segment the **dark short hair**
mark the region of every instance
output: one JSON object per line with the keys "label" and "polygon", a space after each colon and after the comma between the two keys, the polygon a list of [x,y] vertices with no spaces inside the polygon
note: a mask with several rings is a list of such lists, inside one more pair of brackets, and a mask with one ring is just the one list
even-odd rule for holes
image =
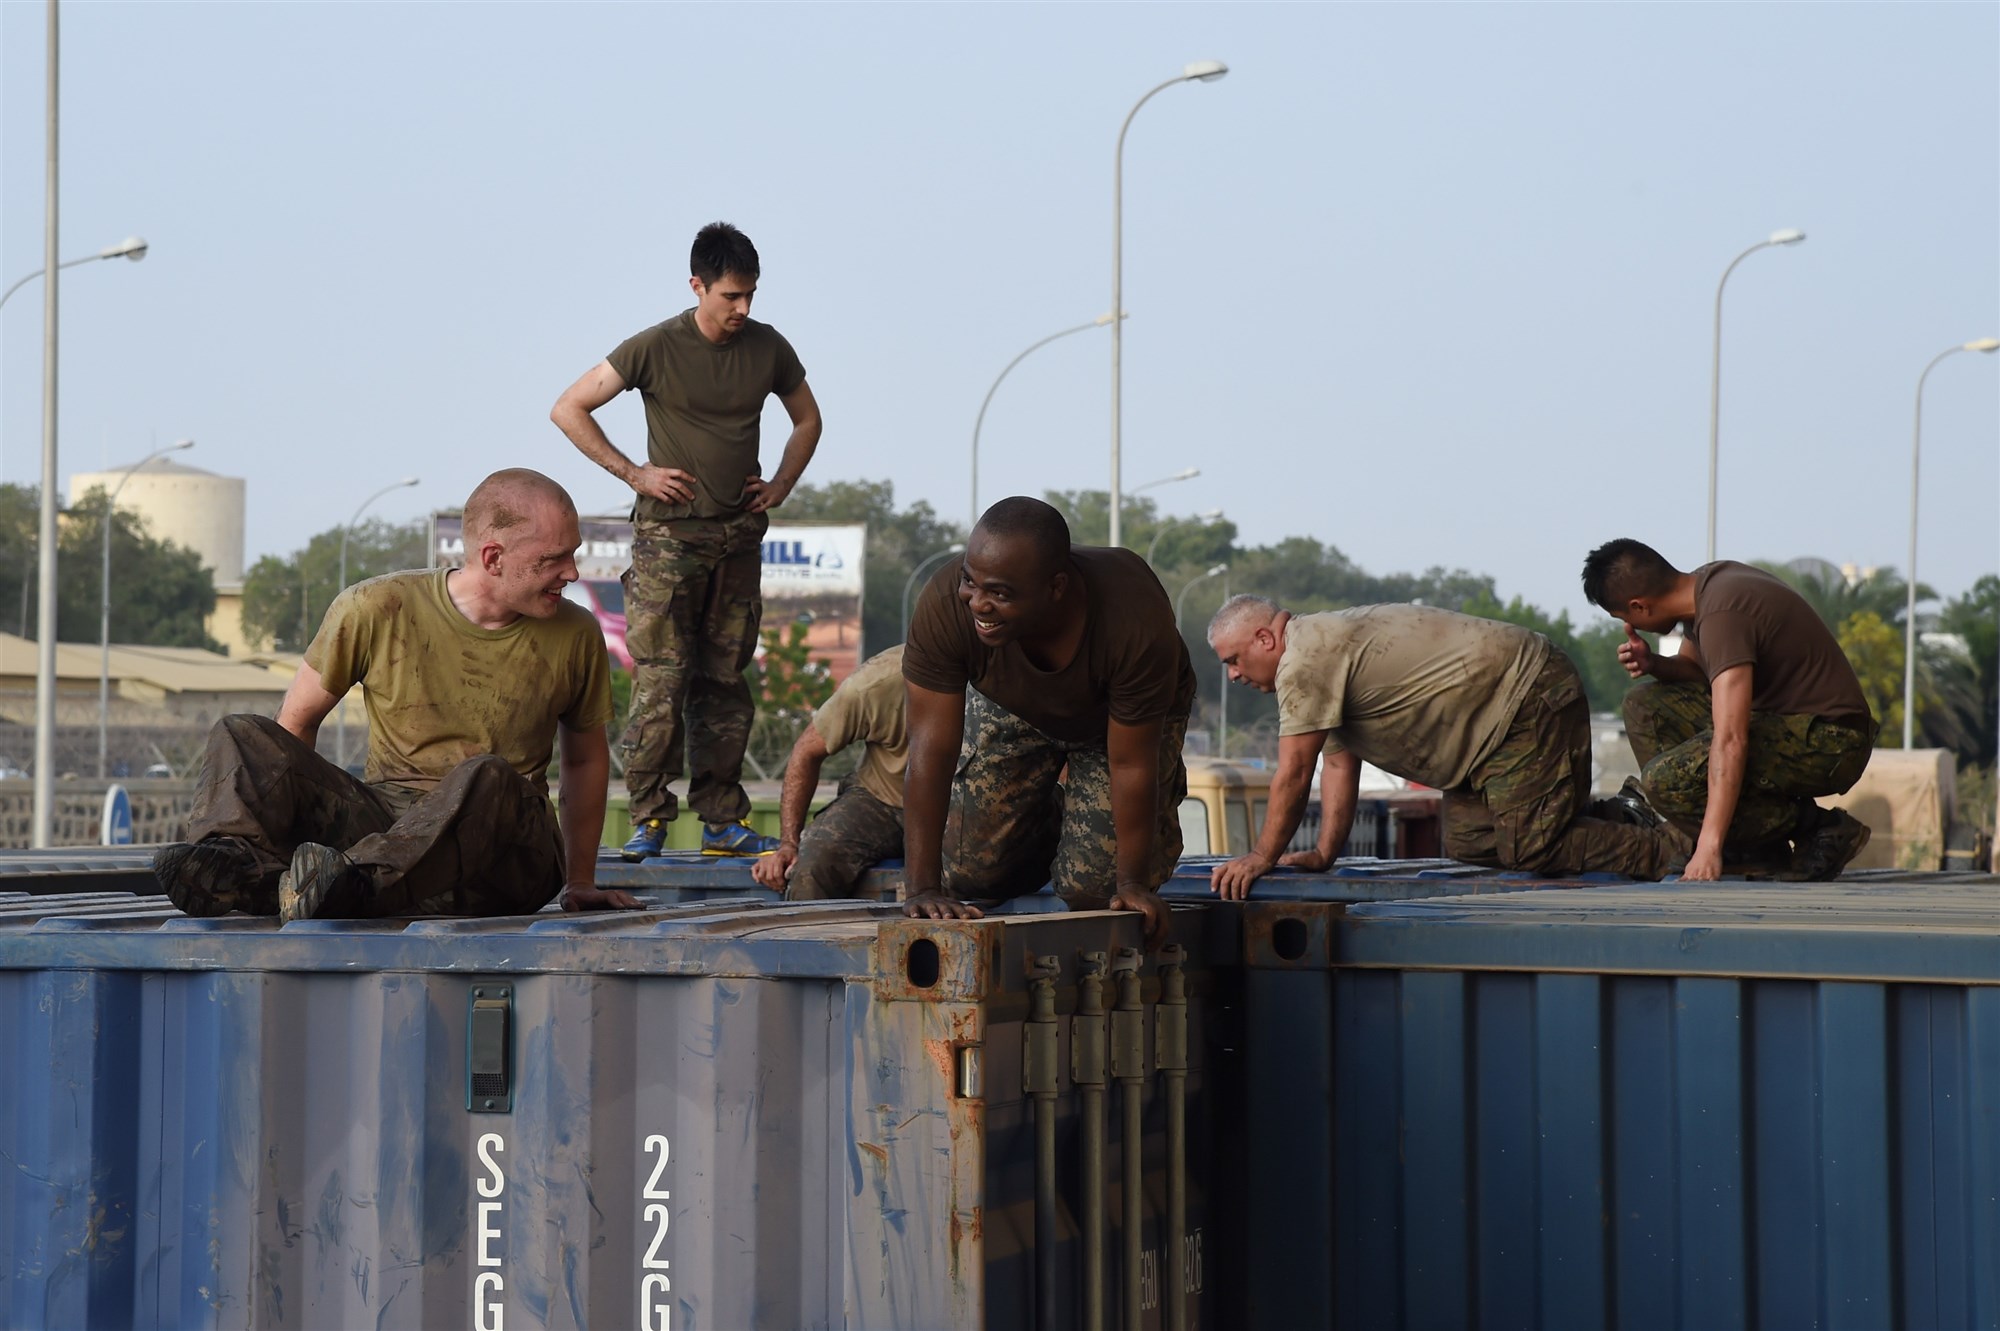
{"label": "dark short hair", "polygon": [[1668,591],[1681,572],[1654,549],[1634,539],[1620,538],[1601,545],[1586,557],[1582,575],[1584,593],[1590,602],[1615,615],[1626,608],[1631,600],[1657,597]]}
{"label": "dark short hair", "polygon": [[705,285],[711,285],[730,272],[753,280],[760,275],[760,262],[756,248],[745,234],[728,222],[715,222],[703,227],[697,234],[691,249],[690,262],[691,273]]}
{"label": "dark short hair", "polygon": [[1058,572],[1067,561],[1071,547],[1071,537],[1067,522],[1059,511],[1044,501],[1025,496],[1013,496],[999,501],[988,508],[978,522],[975,532],[1002,539],[1026,538],[1040,557],[1042,567],[1050,573]]}

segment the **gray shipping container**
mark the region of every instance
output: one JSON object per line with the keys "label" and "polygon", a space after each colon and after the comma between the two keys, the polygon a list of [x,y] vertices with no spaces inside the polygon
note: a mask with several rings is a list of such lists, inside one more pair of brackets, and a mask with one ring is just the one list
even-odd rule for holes
{"label": "gray shipping container", "polygon": [[843,903],[771,908],[719,902],[632,914],[459,921],[304,922],[180,918],[149,902],[78,901],[66,911],[44,898],[0,930],[0,1322],[9,1327],[650,1328],[654,1329],[1077,1327],[1094,1300],[1108,1327],[1224,1327],[1207,1252],[1221,1005],[1235,976],[1231,913],[1178,911],[1178,951],[1142,955],[1136,919],[1097,912],[939,922],[904,920],[894,908]]}

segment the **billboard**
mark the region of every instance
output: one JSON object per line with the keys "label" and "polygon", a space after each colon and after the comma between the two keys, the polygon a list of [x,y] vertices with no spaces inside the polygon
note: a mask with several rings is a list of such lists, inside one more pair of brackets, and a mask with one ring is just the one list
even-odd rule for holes
{"label": "billboard", "polygon": [[[865,584],[865,525],[799,524],[772,523],[763,541],[762,593],[765,601],[763,624],[767,630],[795,621],[805,622],[812,656],[826,665],[836,681],[845,679],[862,660],[862,603]],[[583,585],[575,598],[598,616],[615,659],[630,667],[624,641],[625,609],[619,579],[630,563],[633,524],[618,517],[583,517],[577,562]],[[463,520],[456,513],[432,515],[431,558],[435,568],[464,564]]]}

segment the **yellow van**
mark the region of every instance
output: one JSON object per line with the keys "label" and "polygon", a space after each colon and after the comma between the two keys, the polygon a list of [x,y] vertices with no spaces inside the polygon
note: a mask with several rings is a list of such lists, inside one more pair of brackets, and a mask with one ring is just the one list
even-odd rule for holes
{"label": "yellow van", "polygon": [[[1271,772],[1270,768],[1231,760],[1188,757],[1188,793],[1180,808],[1184,857],[1235,856],[1251,850],[1267,812]],[[1350,856],[1415,859],[1441,856],[1440,794],[1433,790],[1419,787],[1361,798],[1343,854]],[[1290,849],[1309,849],[1316,844],[1319,828],[1318,791],[1314,792]]]}

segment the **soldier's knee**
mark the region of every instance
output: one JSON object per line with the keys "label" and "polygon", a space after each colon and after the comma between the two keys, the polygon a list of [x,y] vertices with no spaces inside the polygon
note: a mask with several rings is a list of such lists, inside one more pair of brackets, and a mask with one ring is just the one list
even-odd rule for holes
{"label": "soldier's knee", "polygon": [[1627,692],[1622,703],[1621,712],[1628,732],[1637,726],[1642,725],[1653,713],[1658,687],[1655,683],[1648,682],[1636,685]]}

